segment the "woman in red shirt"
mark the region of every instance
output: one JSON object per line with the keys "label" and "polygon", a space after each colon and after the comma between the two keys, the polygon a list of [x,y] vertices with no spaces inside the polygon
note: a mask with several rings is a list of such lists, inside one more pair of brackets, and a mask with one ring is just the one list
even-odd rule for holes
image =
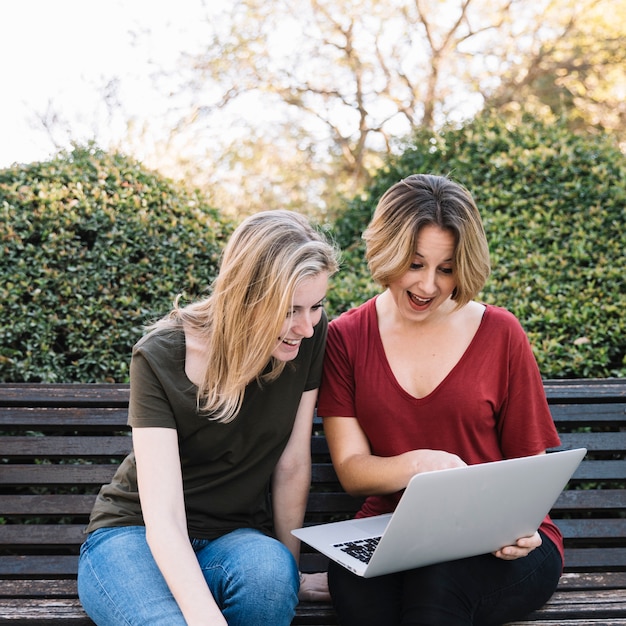
{"label": "woman in red shirt", "polygon": [[[541,378],[528,340],[515,316],[503,309],[475,301],[490,272],[488,247],[481,219],[470,192],[444,176],[413,175],[395,184],[384,194],[364,235],[371,274],[385,291],[330,323],[323,379],[318,404],[336,471],[347,493],[367,497],[358,518],[392,512],[410,478],[416,473],[543,453],[560,442],[543,391]],[[360,578],[334,563],[329,568],[329,585],[342,626],[500,624],[519,619],[543,604],[554,593],[563,565],[562,536],[548,517],[537,532],[493,553],[369,579]]]}

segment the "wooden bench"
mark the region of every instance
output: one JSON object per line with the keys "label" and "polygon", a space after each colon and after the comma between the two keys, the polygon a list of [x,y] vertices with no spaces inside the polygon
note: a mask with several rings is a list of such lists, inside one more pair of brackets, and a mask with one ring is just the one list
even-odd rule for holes
{"label": "wooden bench", "polygon": [[[0,389],[0,623],[39,625],[92,624],[81,609],[76,590],[77,554],[83,538],[82,532],[99,486],[110,479],[118,462],[130,451],[131,442],[126,424],[129,387],[122,385],[93,385],[1,384]],[[566,571],[556,594],[547,605],[518,624],[626,624],[626,379],[545,381],[545,388],[564,448],[587,446],[588,455],[554,507],[553,514],[566,539]],[[312,437],[313,481],[306,520],[307,524],[352,517],[359,502],[342,492],[331,465],[320,423],[316,423]],[[300,604],[294,624],[333,625],[338,623],[330,605],[319,603]],[[321,571],[327,567],[324,558],[303,548],[302,571]]]}

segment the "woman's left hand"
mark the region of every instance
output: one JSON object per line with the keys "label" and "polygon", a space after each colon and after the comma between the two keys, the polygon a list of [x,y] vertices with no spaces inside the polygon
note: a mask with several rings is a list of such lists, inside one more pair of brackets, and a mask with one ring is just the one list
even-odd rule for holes
{"label": "woman's left hand", "polygon": [[538,532],[536,532],[531,536],[518,539],[514,545],[504,547],[494,552],[493,555],[504,560],[514,560],[520,558],[526,557],[529,553],[542,544],[542,540]]}
{"label": "woman's left hand", "polygon": [[326,573],[316,573],[312,574],[302,574],[302,577],[298,597],[300,601],[330,601],[331,598],[329,593],[327,575]]}

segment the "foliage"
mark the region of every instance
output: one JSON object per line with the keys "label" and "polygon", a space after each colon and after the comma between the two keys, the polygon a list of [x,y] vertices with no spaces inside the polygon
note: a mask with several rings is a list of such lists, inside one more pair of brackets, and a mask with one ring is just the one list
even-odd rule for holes
{"label": "foliage", "polygon": [[416,133],[401,154],[380,171],[366,196],[352,200],[335,221],[335,238],[346,251],[344,266],[329,295],[330,309],[337,313],[378,292],[367,276],[361,235],[380,195],[396,181],[412,173],[423,172],[448,175],[470,188],[482,213],[490,246],[493,272],[481,296],[487,302],[506,307],[519,317],[529,336],[543,375],[548,378],[626,376],[626,291],[624,265],[626,242],[624,223],[626,200],[626,158],[607,137],[580,137],[568,131],[563,124],[544,125],[531,119],[513,128],[493,117],[485,116],[459,129],[449,127],[436,134],[423,131]]}
{"label": "foliage", "polygon": [[167,83],[169,90],[173,80],[190,100],[190,108],[176,109],[180,121],[174,130],[180,151],[167,150],[167,155],[179,154],[186,177],[205,189],[214,204],[242,215],[270,206],[303,207],[311,214],[322,214],[342,196],[349,196],[367,187],[385,155],[393,151],[395,137],[419,127],[438,128],[444,120],[462,121],[484,107],[508,116],[525,109],[540,117],[568,115],[571,125],[589,132],[607,128],[626,139],[624,93],[624,0],[540,0],[532,3],[525,0],[384,0],[241,0],[229,3],[206,3],[204,47],[174,70]]}
{"label": "foliage", "polygon": [[88,146],[60,155],[50,161],[0,170],[0,299],[3,314],[0,320],[0,381],[88,382],[125,382],[131,348],[142,333],[142,326],[167,312],[180,291],[192,297],[200,293],[214,277],[222,244],[232,226],[206,204],[202,197],[144,169],[140,164],[118,154],[110,155]]}
{"label": "foliage", "polygon": [[521,109],[545,120],[566,116],[569,128],[595,133],[599,128],[614,135],[622,145],[626,145],[626,105],[622,88],[626,80],[626,49],[623,44],[626,19],[626,1],[620,0],[612,3],[609,9],[607,0],[583,0],[565,7],[560,0],[551,0],[540,14],[545,22],[558,32],[558,36],[546,38],[540,46],[531,47],[520,66],[514,65],[504,71],[496,90],[486,94],[485,109],[497,109],[504,115],[514,115]]}
{"label": "foliage", "polygon": [[[214,277],[221,249],[234,224],[207,205],[202,196],[149,171],[133,160],[86,146],[46,162],[0,170],[0,305],[0,381],[125,382],[131,348],[147,323],[167,312],[177,294],[183,292],[191,299],[201,294]],[[480,298],[505,307],[518,316],[529,335],[544,377],[626,376],[626,290],[624,274],[626,183],[626,161],[606,136],[578,137],[560,124],[545,125],[529,119],[514,127],[487,115],[460,128],[446,127],[441,132],[418,131],[377,175],[367,193],[343,203],[326,225],[344,251],[343,269],[332,281],[327,310],[332,318],[378,292],[365,266],[361,236],[379,197],[392,183],[413,172],[432,172],[451,176],[471,189],[482,213],[491,249],[493,273]]]}

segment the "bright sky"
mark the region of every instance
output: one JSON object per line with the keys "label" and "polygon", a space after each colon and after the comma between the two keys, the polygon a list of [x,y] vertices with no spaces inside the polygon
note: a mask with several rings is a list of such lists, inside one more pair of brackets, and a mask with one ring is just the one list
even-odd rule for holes
{"label": "bright sky", "polygon": [[158,97],[151,84],[151,76],[155,71],[172,68],[181,51],[198,48],[203,0],[0,0],[0,163],[0,167],[47,158],[57,150],[38,120],[50,108],[71,123],[73,139],[81,141],[93,138],[95,127],[109,129],[110,137],[99,137],[102,144],[125,133],[122,118],[106,123],[106,108],[102,103],[104,86],[113,78],[120,78],[117,94],[127,112],[139,119],[156,119],[165,111],[166,101]]}

